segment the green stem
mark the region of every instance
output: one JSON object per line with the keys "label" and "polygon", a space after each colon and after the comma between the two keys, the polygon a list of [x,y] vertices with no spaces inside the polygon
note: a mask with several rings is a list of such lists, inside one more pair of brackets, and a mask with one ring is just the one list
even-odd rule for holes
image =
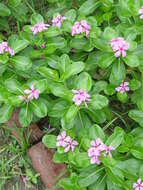
{"label": "green stem", "polygon": [[32,7],[27,0],[25,0],[25,2],[29,8],[33,13],[36,13],[34,9]]}

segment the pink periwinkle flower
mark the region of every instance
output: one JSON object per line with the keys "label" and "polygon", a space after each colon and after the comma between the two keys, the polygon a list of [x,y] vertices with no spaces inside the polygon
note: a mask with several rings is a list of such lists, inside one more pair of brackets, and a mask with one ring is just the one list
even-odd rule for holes
{"label": "pink periwinkle flower", "polygon": [[140,15],[140,19],[143,19],[143,5],[140,10],[138,12]]}
{"label": "pink periwinkle flower", "polygon": [[62,24],[63,21],[66,20],[66,17],[59,15],[56,16],[56,17],[52,19],[52,26],[54,26],[60,28]]}
{"label": "pink periwinkle flower", "polygon": [[96,141],[92,140],[91,142],[91,146],[88,150],[88,156],[89,156],[91,160],[90,159],[91,164],[96,164],[94,163],[99,164],[100,164],[100,162],[99,157],[104,149],[104,146],[102,145],[104,145],[100,138],[97,138]]}
{"label": "pink periwinkle flower", "polygon": [[78,21],[76,22],[75,23],[72,27],[72,36],[77,35],[75,34],[80,34],[85,33],[88,38],[90,31],[91,27],[90,26],[87,22],[86,20],[81,20],[79,23]]}
{"label": "pink periwinkle flower", "polygon": [[96,141],[92,140],[90,144],[91,144],[91,146],[88,150],[88,155],[90,158],[90,162],[91,164],[95,164],[95,163],[99,165],[100,163],[100,162],[99,158],[102,153],[104,153],[104,156],[110,155],[108,156],[112,157],[111,150],[115,150],[114,149],[110,144],[110,146],[106,146],[99,137],[98,139],[97,137]]}
{"label": "pink periwinkle flower", "polygon": [[31,27],[31,30],[35,36],[37,33],[38,33],[48,29],[48,27],[51,25],[43,23],[42,23],[39,23],[35,24],[35,25]]}
{"label": "pink periwinkle flower", "polygon": [[34,99],[38,99],[39,98],[40,90],[38,89],[34,89],[34,85],[32,83],[30,86],[30,89],[25,89],[24,92],[26,96],[24,96],[20,95],[19,98],[22,102],[24,99],[27,103],[32,100]]}
{"label": "pink periwinkle flower", "polygon": [[57,137],[57,141],[56,146],[59,147],[64,147],[64,152],[66,152],[70,151],[71,148],[72,151],[73,152],[75,148],[78,144],[78,142],[74,140],[71,140],[73,139],[69,136],[66,136],[66,132],[64,131],[59,135]]}
{"label": "pink periwinkle flower", "polygon": [[73,152],[75,148],[78,144],[78,142],[74,140],[72,140],[70,136],[67,136],[65,139],[66,144],[66,148],[65,146],[64,152],[68,152],[71,148],[72,152]]}
{"label": "pink periwinkle flower", "polygon": [[86,93],[86,92],[81,89],[78,91],[79,90],[74,90],[73,88],[72,92],[75,94],[73,98],[73,103],[74,101],[75,105],[79,106],[83,103],[81,102],[84,102],[86,107],[87,107],[87,102],[90,101],[90,95]]}
{"label": "pink periwinkle flower", "polygon": [[43,49],[47,46],[44,44],[43,44],[39,46],[41,47],[39,48]]}
{"label": "pink periwinkle flower", "polygon": [[57,141],[56,146],[59,147],[60,146],[64,147],[68,144],[65,142],[66,135],[66,131],[64,131],[59,135],[57,137]]}
{"label": "pink periwinkle flower", "polygon": [[113,38],[110,43],[111,46],[113,51],[114,51],[115,55],[116,58],[117,56],[117,58],[121,56],[124,57],[126,57],[126,52],[129,48],[130,47],[129,43],[124,40],[124,38],[120,37],[118,38]]}
{"label": "pink periwinkle flower", "polygon": [[136,183],[133,183],[133,188],[136,190],[143,190],[143,183],[140,178],[139,178]]}
{"label": "pink periwinkle flower", "polygon": [[40,90],[38,89],[34,89],[34,85],[32,83],[30,86],[30,89],[25,89],[24,92],[27,96],[28,94],[28,100],[30,100],[31,101],[34,97],[34,99],[38,99],[39,98]]}
{"label": "pink periwinkle flower", "polygon": [[8,42],[4,42],[0,43],[0,54],[7,53],[9,53],[12,57],[15,53],[14,50],[8,46]]}
{"label": "pink periwinkle flower", "polygon": [[23,182],[26,186],[27,184],[27,177],[25,175],[24,177],[22,177]]}
{"label": "pink periwinkle flower", "polygon": [[115,149],[114,148],[112,145],[108,146],[104,145],[104,149],[105,151],[104,156],[109,155],[111,158],[112,156],[112,155],[111,151]]}
{"label": "pink periwinkle flower", "polygon": [[121,83],[119,87],[115,88],[116,91],[121,93],[122,94],[127,91],[128,93],[129,89],[130,91],[129,84],[128,82],[124,82],[122,83]]}

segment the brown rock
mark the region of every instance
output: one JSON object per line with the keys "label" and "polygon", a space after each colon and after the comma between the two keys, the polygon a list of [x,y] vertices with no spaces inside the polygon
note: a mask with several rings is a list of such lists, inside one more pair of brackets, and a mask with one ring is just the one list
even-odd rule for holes
{"label": "brown rock", "polygon": [[[15,109],[13,112],[12,116],[11,117],[6,123],[6,124],[10,129],[13,136],[15,136],[19,144],[21,144],[20,136],[18,130],[23,127],[21,125],[20,123],[18,117],[19,119],[19,111],[20,111],[19,109]],[[26,137],[26,134],[30,133],[29,143],[33,144],[34,143],[41,139],[43,135],[42,131],[39,128],[36,124],[32,124],[26,128],[26,130],[23,135],[24,136]]]}
{"label": "brown rock", "polygon": [[51,188],[51,189],[54,188],[55,184],[57,181],[55,182],[56,177],[57,177],[63,172],[65,168],[66,170],[66,165],[64,164],[58,164],[54,163],[52,159],[53,157],[54,151],[53,149],[49,149],[45,148],[41,141],[40,143],[37,144],[33,146],[29,149],[28,149],[27,153],[30,158],[31,158],[33,166],[36,172],[40,173],[41,178],[46,187]]}

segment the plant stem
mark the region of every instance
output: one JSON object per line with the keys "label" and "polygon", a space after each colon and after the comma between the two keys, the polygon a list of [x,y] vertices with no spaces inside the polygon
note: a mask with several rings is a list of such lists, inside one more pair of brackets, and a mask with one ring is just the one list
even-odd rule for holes
{"label": "plant stem", "polygon": [[29,8],[33,13],[36,13],[34,9],[32,7],[27,0],[25,0],[25,2]]}

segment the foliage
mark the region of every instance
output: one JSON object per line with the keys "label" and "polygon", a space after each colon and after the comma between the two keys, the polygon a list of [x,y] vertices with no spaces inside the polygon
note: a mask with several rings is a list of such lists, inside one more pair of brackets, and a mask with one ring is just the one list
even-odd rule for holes
{"label": "foliage", "polygon": [[[63,147],[58,147],[53,159],[59,163],[66,163],[71,176],[60,180],[59,185],[65,189],[85,190],[88,186],[89,190],[99,189],[103,190],[108,189],[129,190],[133,189],[133,184],[139,178],[143,178],[142,170],[143,148],[142,144],[143,128],[143,67],[142,63],[143,59],[143,48],[142,41],[143,33],[142,26],[143,22],[141,9],[143,5],[143,0],[104,0],[100,1],[96,0],[52,0],[42,1],[44,6],[47,7],[44,12],[37,9],[32,1],[9,0],[7,4],[0,5],[0,23],[5,25],[6,29],[6,38],[1,32],[0,41],[8,41],[8,47],[1,47],[3,51],[0,56],[0,100],[1,106],[0,123],[5,123],[10,117],[14,108],[20,108],[19,120],[22,126],[26,127],[32,122],[38,121],[43,118],[48,117],[50,125],[58,129],[59,133],[65,130],[71,143],[75,140],[78,144],[74,145],[72,150],[65,152]],[[108,156],[104,156],[104,151],[99,157],[101,164],[91,164],[88,152],[91,140],[97,140],[99,137],[106,146],[113,145],[113,157]],[[57,138],[57,134],[44,135],[43,142],[48,148],[56,148]],[[11,17],[11,15],[17,19],[17,33],[9,35],[9,26],[5,17]],[[14,50],[15,55],[10,55],[10,49]],[[57,19],[61,20],[56,26]]]}

